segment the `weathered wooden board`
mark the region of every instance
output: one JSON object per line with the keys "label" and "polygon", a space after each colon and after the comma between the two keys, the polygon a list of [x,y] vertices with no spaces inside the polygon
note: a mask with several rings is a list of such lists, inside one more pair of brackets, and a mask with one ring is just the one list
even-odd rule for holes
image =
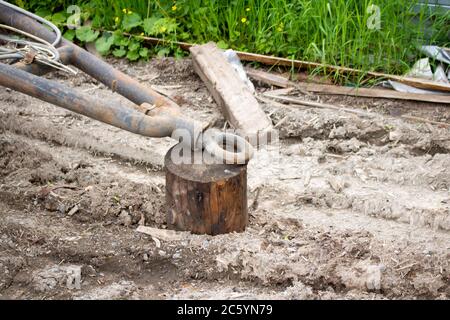
{"label": "weathered wooden board", "polygon": [[450,95],[436,94],[426,94],[408,93],[398,92],[394,90],[384,89],[360,88],[354,88],[330,85],[312,84],[300,84],[300,87],[308,91],[317,93],[328,94],[342,95],[362,97],[378,98],[402,100],[416,101],[445,104],[450,104]]}
{"label": "weathered wooden board", "polygon": [[[305,61],[289,59],[244,52],[237,52],[239,58],[244,61],[259,62],[268,65],[276,65],[300,68],[298,69],[307,68],[323,68],[333,72],[337,72],[343,74],[363,74],[361,70],[345,67],[336,66],[324,64]],[[366,77],[382,78],[391,80],[406,84],[417,88],[447,92],[450,92],[450,84],[415,78],[403,76],[392,75],[371,71],[366,73]]]}
{"label": "weathered wooden board", "polygon": [[394,90],[369,88],[355,88],[333,85],[329,85],[310,83],[302,83],[291,81],[283,76],[260,70],[250,68],[246,68],[247,74],[255,80],[274,86],[285,88],[289,88],[289,87],[303,90],[306,93],[311,92],[316,93],[336,95],[343,95],[361,97],[379,98],[390,99],[416,101],[446,104],[450,104],[450,95],[440,94],[428,94],[406,93],[398,92]]}
{"label": "weathered wooden board", "polygon": [[[365,73],[366,77],[364,78],[383,78],[399,82],[419,88],[424,89],[450,92],[450,84],[442,83],[432,81],[408,77],[386,74],[378,72],[365,72],[361,70],[351,68],[306,61],[278,57],[252,53],[237,51],[237,54],[242,61],[257,62],[272,66],[277,65],[289,67],[294,67],[299,69],[314,68],[323,68],[332,72],[336,72],[342,74],[348,74],[359,75]],[[183,50],[190,50],[194,45],[189,43],[181,42],[175,42],[162,39],[146,37],[141,37],[148,42],[158,44],[160,43],[173,44],[180,46]],[[450,48],[445,48],[446,50],[450,52]]]}
{"label": "weathered wooden board", "polygon": [[260,106],[253,94],[227,60],[220,49],[213,43],[209,43],[204,45],[191,47],[190,50],[193,58],[194,68],[206,85],[216,102],[222,109],[227,120],[238,130],[238,134],[246,138],[253,144],[259,145],[262,140],[257,139],[271,132],[273,128],[271,122]]}

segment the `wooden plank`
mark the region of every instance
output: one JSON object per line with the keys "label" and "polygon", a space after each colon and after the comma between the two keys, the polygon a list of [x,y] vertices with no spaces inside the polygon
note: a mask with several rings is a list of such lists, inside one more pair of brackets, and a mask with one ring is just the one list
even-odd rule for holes
{"label": "wooden plank", "polygon": [[301,93],[307,95],[311,94],[302,88],[297,84],[282,76],[260,70],[255,69],[251,68],[245,68],[247,75],[254,80],[273,86],[284,88],[294,87],[298,89]]}
{"label": "wooden plank", "polygon": [[[326,64],[305,61],[258,54],[239,51],[235,51],[241,60],[252,62],[259,62],[268,65],[278,65],[299,68],[297,69],[314,68],[324,68],[329,71],[344,74],[350,74],[359,75],[365,73],[368,77],[386,79],[396,81],[413,86],[417,88],[440,91],[450,92],[450,85],[448,84],[402,76],[392,75],[372,71],[368,72],[352,68],[337,66]],[[139,37],[150,43],[159,44],[159,43],[170,44],[174,44],[179,46],[185,50],[190,50],[193,44],[182,42],[173,42],[157,38],[143,37]]]}
{"label": "wooden plank", "polygon": [[[335,105],[318,102],[307,101],[303,100],[293,97],[288,97],[273,95],[269,93],[265,93],[264,96],[269,98],[288,103],[292,106],[307,106],[316,108],[329,109],[351,113],[359,116],[371,118],[382,117],[382,115],[377,114],[355,109],[352,109]],[[400,118],[407,120],[424,123],[434,124],[440,127],[450,128],[450,124],[448,123],[435,121],[419,117],[412,116],[406,115],[401,115]]]}
{"label": "wooden plank", "polygon": [[227,119],[237,130],[239,134],[247,139],[253,144],[257,145],[264,142],[259,139],[271,132],[273,128],[271,122],[262,109],[253,94],[226,59],[222,51],[213,43],[208,43],[207,45],[195,46],[190,49],[193,59],[194,69],[206,85],[216,102],[222,109]]}
{"label": "wooden plank", "polygon": [[307,93],[311,92],[318,93],[336,95],[342,95],[360,97],[379,98],[403,100],[427,102],[433,103],[450,104],[450,95],[444,95],[432,94],[428,95],[398,92],[394,90],[384,89],[362,88],[355,88],[339,86],[310,83],[300,83],[291,81],[285,77],[261,70],[257,70],[252,68],[246,68],[246,72],[252,79],[271,85],[283,88],[294,88],[301,89],[302,93]]}
{"label": "wooden plank", "polygon": [[[360,74],[364,73],[364,71],[351,68],[335,66],[331,65],[284,58],[280,58],[276,57],[244,52],[237,52],[237,53],[241,60],[245,61],[258,62],[268,65],[278,65],[299,68],[324,68],[329,71],[347,74]],[[368,72],[365,74],[369,77],[373,77],[381,79],[387,79],[399,82],[423,89],[450,92],[450,85],[448,84],[431,81],[427,80],[408,77],[392,75],[376,72]]]}
{"label": "wooden plank", "polygon": [[450,104],[450,95],[426,94],[406,93],[398,92],[394,90],[384,89],[362,88],[354,88],[338,86],[306,83],[303,83],[299,86],[310,92],[326,94],[353,96],[360,97],[379,98],[388,99],[405,100],[445,104]]}
{"label": "wooden plank", "polygon": [[269,92],[264,94],[264,96],[270,98],[274,99],[288,103],[323,109],[330,109],[338,111],[343,111],[348,113],[352,113],[364,117],[373,118],[379,115],[375,113],[370,113],[365,111],[354,109],[324,103],[311,101],[307,101],[303,100],[293,97],[279,96],[271,94]]}
{"label": "wooden plank", "polygon": [[251,78],[257,81],[273,86],[281,87],[282,88],[286,88],[296,86],[293,82],[286,78],[285,77],[261,70],[252,68],[245,68],[247,75]]}

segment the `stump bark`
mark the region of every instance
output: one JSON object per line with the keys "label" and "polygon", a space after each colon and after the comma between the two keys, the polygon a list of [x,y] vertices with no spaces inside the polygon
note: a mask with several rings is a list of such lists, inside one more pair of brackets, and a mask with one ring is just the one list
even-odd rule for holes
{"label": "stump bark", "polygon": [[189,231],[196,234],[204,234],[215,235],[233,232],[243,232],[248,224],[247,189],[247,165],[207,164],[174,164],[171,155],[173,148],[165,156],[166,187],[167,223],[170,229],[182,231]]}

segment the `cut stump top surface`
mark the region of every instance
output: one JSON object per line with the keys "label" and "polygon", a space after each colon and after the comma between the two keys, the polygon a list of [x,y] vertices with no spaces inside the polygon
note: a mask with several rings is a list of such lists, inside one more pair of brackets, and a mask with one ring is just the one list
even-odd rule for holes
{"label": "cut stump top surface", "polygon": [[172,149],[165,155],[165,166],[167,170],[176,175],[186,180],[204,183],[208,183],[234,177],[241,174],[242,170],[246,170],[246,165],[215,164],[176,164],[172,161],[171,154]]}

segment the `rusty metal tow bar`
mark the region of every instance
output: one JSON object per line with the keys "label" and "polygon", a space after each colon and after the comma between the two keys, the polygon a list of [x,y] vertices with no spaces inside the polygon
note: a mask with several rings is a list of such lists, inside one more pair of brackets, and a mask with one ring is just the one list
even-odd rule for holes
{"label": "rusty metal tow bar", "polygon": [[[19,30],[24,34],[43,40],[44,44],[52,45],[57,52],[52,53],[58,58],[54,65],[71,65],[91,76],[111,89],[134,103],[134,108],[127,108],[114,101],[101,100],[75,90],[57,82],[40,77],[53,70],[52,66],[42,63],[28,56],[21,59],[14,58],[14,64],[0,63],[0,85],[119,128],[147,137],[176,137],[175,132],[182,131],[180,143],[168,152],[165,159],[166,179],[167,225],[173,229],[213,235],[244,230],[248,222],[247,205],[247,185],[246,166],[253,154],[253,148],[246,140],[236,135],[207,128],[207,124],[185,117],[176,103],[114,68],[110,65],[69,41],[61,38],[57,31],[48,29],[33,15],[4,1],[0,1],[0,23],[8,30],[12,28]],[[203,159],[204,153],[217,160],[212,162],[184,161],[180,163],[172,156],[175,151],[179,152],[181,144],[189,146],[187,158],[192,160],[198,156]],[[186,148],[181,149],[186,153]]]}

